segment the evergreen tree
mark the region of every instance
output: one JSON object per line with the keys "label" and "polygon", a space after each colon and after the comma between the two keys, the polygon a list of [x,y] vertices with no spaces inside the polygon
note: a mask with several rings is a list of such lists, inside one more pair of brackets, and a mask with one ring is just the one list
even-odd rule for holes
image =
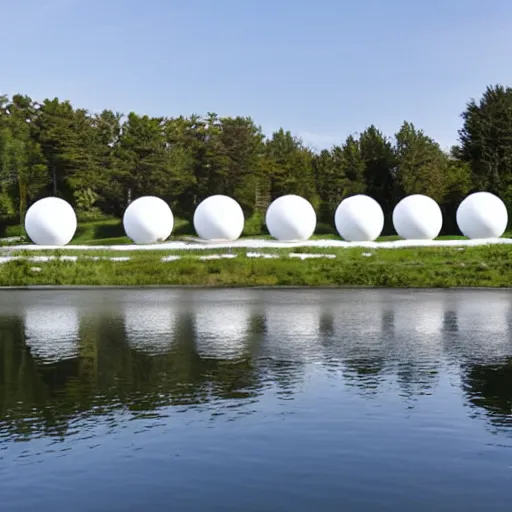
{"label": "evergreen tree", "polygon": [[48,182],[47,167],[40,146],[33,138],[33,125],[37,112],[31,99],[27,96],[15,95],[9,103],[4,97],[0,103],[3,112],[0,122],[0,197],[0,216],[17,216],[17,220],[22,224],[29,203],[38,197],[43,191]]}
{"label": "evergreen tree", "polygon": [[497,85],[487,88],[479,102],[472,100],[468,103],[466,109],[462,115],[463,121],[463,126],[459,133],[460,142],[459,157],[470,165],[472,173],[475,190],[486,190],[503,198],[510,208],[512,204],[512,88]]}
{"label": "evergreen tree", "polygon": [[365,193],[366,190],[364,177],[365,171],[365,164],[362,157],[358,140],[356,140],[354,136],[350,135],[344,143],[341,149],[341,159],[342,173],[346,178],[346,182],[344,196],[348,196]]}
{"label": "evergreen tree", "polygon": [[327,150],[323,150],[314,159],[314,166],[315,178],[318,193],[321,199],[321,202],[318,214],[319,220],[326,223],[332,222],[335,211],[337,207],[343,198],[347,179],[341,167],[337,165],[334,157],[331,151]]}
{"label": "evergreen tree", "polygon": [[303,145],[302,141],[280,128],[266,143],[267,165],[267,172],[269,177],[271,194],[272,199],[288,194],[296,194],[305,197],[314,203],[318,202],[314,176],[313,161],[313,153]]}
{"label": "evergreen tree", "polygon": [[[95,169],[90,173],[86,173],[90,162],[90,157],[87,153],[85,143],[89,138],[89,134],[84,133],[84,118],[86,114],[83,110],[76,114],[71,104],[67,101],[61,102],[57,97],[52,100],[45,100],[40,106],[39,113],[36,120],[36,138],[41,147],[49,168],[51,176],[51,191],[53,195],[62,196],[72,202],[74,189],[84,183],[90,183]],[[79,181],[82,173],[83,179]],[[85,136],[85,140],[81,137]]]}
{"label": "evergreen tree", "polygon": [[459,133],[460,143],[447,156],[435,141],[409,123],[404,123],[391,143],[373,124],[356,137],[351,135],[341,144],[316,154],[288,131],[280,129],[266,139],[258,126],[249,117],[220,117],[214,113],[173,118],[142,116],[132,113],[127,116],[107,110],[95,115],[56,98],[37,103],[25,95],[0,96],[0,217],[3,222],[22,222],[27,206],[40,197],[54,194],[70,201],[81,218],[107,214],[121,217],[130,200],[143,195],[157,195],[169,202],[176,214],[190,218],[199,202],[212,194],[226,194],[238,200],[247,215],[262,216],[271,200],[286,194],[297,194],[309,199],[317,210],[319,219],[331,224],[335,209],[344,197],[360,193],[368,194],[380,203],[388,220],[398,200],[406,195],[418,193],[429,195],[440,204],[446,219],[445,228],[456,233],[455,215],[458,205],[470,191],[487,190],[501,196],[512,209],[512,89],[500,86],[488,87],[479,101],[470,100],[463,115],[463,126]]}
{"label": "evergreen tree", "polygon": [[395,178],[395,170],[396,162],[394,150],[392,145],[376,127],[372,125],[361,134],[359,140],[361,155],[365,168],[364,175],[367,194],[375,199],[381,206],[385,212],[391,212],[396,199]]}
{"label": "evergreen tree", "polygon": [[223,147],[222,152],[225,158],[225,171],[223,193],[237,199],[245,210],[251,214],[255,209],[257,199],[265,180],[263,162],[265,148],[263,143],[264,137],[260,128],[255,125],[251,118],[235,117],[237,118],[222,118],[221,142]]}
{"label": "evergreen tree", "polygon": [[166,119],[162,118],[153,118],[130,113],[128,117],[122,126],[116,153],[116,171],[113,176],[122,184],[125,207],[131,199],[146,195],[156,195],[172,203],[177,200],[179,196],[193,182],[192,160],[188,151],[181,145],[168,143],[165,134]]}
{"label": "evergreen tree", "polygon": [[448,159],[436,142],[421,131],[416,129],[412,123],[404,122],[396,136],[396,179],[399,195],[404,196],[414,194],[424,194],[434,199],[439,203],[443,201],[446,191],[446,176],[448,164]]}

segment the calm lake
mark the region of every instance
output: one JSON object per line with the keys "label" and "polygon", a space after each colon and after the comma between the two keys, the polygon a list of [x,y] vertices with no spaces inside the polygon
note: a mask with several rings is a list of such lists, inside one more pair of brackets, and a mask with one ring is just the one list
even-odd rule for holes
{"label": "calm lake", "polygon": [[512,292],[505,291],[275,290],[97,290],[65,291],[0,291],[0,510],[5,511],[343,511],[512,511]]}

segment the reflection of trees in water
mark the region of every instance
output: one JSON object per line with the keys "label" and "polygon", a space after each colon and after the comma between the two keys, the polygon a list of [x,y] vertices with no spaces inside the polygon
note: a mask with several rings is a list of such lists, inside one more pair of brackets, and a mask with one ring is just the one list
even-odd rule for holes
{"label": "reflection of trees in water", "polygon": [[439,377],[439,372],[434,364],[427,365],[411,362],[399,364],[396,372],[397,376],[397,381],[403,396],[409,399],[414,399],[422,395],[430,395],[433,391],[438,383]]}
{"label": "reflection of trees in water", "polygon": [[308,363],[322,361],[321,330],[321,317],[322,307],[317,303],[307,301],[289,304],[284,299],[278,302],[270,301],[264,304],[261,317],[263,330],[258,361],[258,368],[267,387],[275,389],[277,397],[283,399],[292,398],[303,381],[307,371]]}
{"label": "reflection of trees in water", "polygon": [[493,364],[468,364],[463,367],[463,374],[462,376],[463,388],[471,405],[478,408],[484,412],[490,423],[493,427],[499,429],[512,426],[512,358],[509,357],[501,362]]}
{"label": "reflection of trees in water", "polygon": [[385,378],[384,371],[386,364],[386,338],[383,333],[382,324],[383,311],[372,303],[368,304],[358,301],[338,304],[322,315],[321,343],[324,356],[324,363],[327,372],[335,374],[342,373],[345,385],[362,391],[364,395],[372,396],[376,394]]}
{"label": "reflection of trees in water", "polygon": [[458,319],[456,311],[450,309],[446,309],[443,315],[443,333],[449,332],[454,333],[458,332]]}
{"label": "reflection of trees in water", "polygon": [[512,349],[510,323],[511,319],[510,308],[507,301],[507,295],[498,294],[499,300],[487,301],[480,295],[475,296],[469,291],[466,300],[453,300],[448,306],[444,314],[443,329],[443,347],[446,359],[458,367],[464,361],[470,361],[484,363],[492,363],[510,354]]}
{"label": "reflection of trees in water", "polygon": [[[0,351],[2,364],[0,366],[0,432],[6,428],[21,435],[30,434],[31,426],[27,421],[27,417],[31,418],[35,411],[38,411],[42,421],[51,414],[51,411],[46,411],[44,407],[50,392],[44,380],[47,376],[36,367],[29,349],[24,343],[24,325],[21,318],[0,317]],[[63,363],[68,367],[71,361],[67,360]],[[50,385],[54,385],[54,381],[50,378]]]}
{"label": "reflection of trees in water", "polygon": [[385,365],[385,359],[376,355],[372,357],[367,357],[363,356],[345,360],[343,367],[343,374],[346,385],[354,386],[363,391],[365,395],[376,395],[385,379],[384,371]]}
{"label": "reflection of trees in water", "polygon": [[442,335],[444,316],[444,303],[436,299],[432,300],[428,294],[421,300],[412,300],[400,307],[394,319],[393,334],[390,338],[393,353],[394,371],[401,396],[408,400],[413,400],[419,396],[432,394],[438,383],[440,368],[443,358]]}
{"label": "reflection of trees in water", "polygon": [[[167,406],[188,407],[211,403],[231,405],[248,404],[266,388],[275,388],[278,397],[292,397],[304,372],[304,363],[270,356],[262,351],[262,345],[267,334],[265,316],[261,314],[242,315],[239,326],[230,325],[225,331],[230,338],[223,338],[222,322],[213,324],[209,333],[203,319],[198,333],[195,310],[175,313],[166,333],[164,324],[171,317],[163,311],[159,328],[148,333],[149,347],[144,347],[141,340],[142,334],[136,322],[126,322],[125,316],[107,311],[100,315],[96,312],[84,313],[79,319],[77,357],[60,360],[53,355],[48,361],[32,355],[26,342],[23,318],[0,318],[1,347],[0,384],[0,431],[7,431],[11,436],[30,437],[41,435],[65,436],[71,421],[99,416],[113,417],[116,413],[128,412],[135,414],[154,412]],[[227,315],[226,321],[236,322],[237,316]],[[216,342],[222,350],[215,351]],[[170,338],[157,340],[158,336]],[[38,343],[44,345],[42,338]]]}
{"label": "reflection of trees in water", "polygon": [[262,387],[251,358],[247,356],[229,360],[200,357],[195,348],[193,319],[188,315],[181,315],[177,323],[173,341],[168,352],[152,355],[135,350],[128,343],[122,318],[102,316],[82,317],[80,324],[79,357],[45,364],[32,357],[25,344],[23,322],[19,319],[0,319],[2,362],[0,373],[0,429],[18,436],[29,436],[39,434],[64,435],[71,420],[90,415],[101,415],[122,411],[151,411],[169,405],[194,405],[217,400],[246,399],[256,395]]}
{"label": "reflection of trees in water", "polygon": [[442,354],[440,342],[440,324],[432,319],[436,320],[437,309],[427,308],[423,315],[414,310],[404,307],[399,317],[391,306],[381,306],[380,310],[372,311],[368,308],[362,308],[356,319],[361,328],[352,328],[345,330],[343,326],[354,324],[354,317],[349,317],[352,311],[352,306],[346,306],[345,311],[339,312],[335,321],[335,335],[324,338],[325,351],[328,355],[329,368],[333,370],[342,369],[345,383],[362,391],[367,395],[373,396],[381,392],[388,392],[390,382],[395,378],[403,397],[408,399],[431,392],[438,382],[439,365]]}
{"label": "reflection of trees in water", "polygon": [[394,336],[394,343],[395,357],[392,358],[396,363],[393,371],[396,375],[396,380],[401,392],[402,396],[410,400],[423,395],[428,395],[432,394],[439,382],[439,376],[442,357],[442,349],[440,346],[439,336],[435,334],[422,336],[405,331]]}
{"label": "reflection of trees in water", "polygon": [[[197,311],[202,312],[201,304],[180,310],[175,304],[171,314],[162,302],[152,313],[153,328],[144,335],[145,312],[130,322],[117,310],[82,312],[78,328],[79,343],[75,358],[55,360],[55,354],[47,361],[26,343],[26,326],[21,318],[0,318],[0,430],[12,436],[65,435],[71,421],[129,411],[138,415],[170,406],[188,408],[210,403],[209,410],[220,410],[227,404],[248,404],[267,389],[281,398],[293,398],[308,369],[308,364],[321,362],[324,370],[343,375],[344,382],[370,396],[390,392],[389,382],[398,383],[401,398],[407,400],[432,391],[438,380],[439,367],[448,352],[459,363],[463,359],[464,387],[472,405],[486,411],[494,425],[510,422],[512,389],[510,361],[494,365],[481,362],[496,362],[495,353],[503,354],[508,342],[496,339],[501,348],[490,357],[483,357],[490,344],[483,343],[481,334],[471,339],[457,332],[460,327],[456,308],[444,309],[442,314],[430,306],[421,311],[391,304],[377,308],[374,304],[359,311],[360,303],[336,309],[307,304],[293,306],[274,304],[258,309],[246,304],[243,313],[232,308],[232,303],[226,306],[232,313],[207,315],[198,322]],[[36,340],[37,333],[32,328],[30,344],[44,346],[44,339]],[[222,305],[213,305],[214,312],[222,312]],[[470,352],[478,356],[471,358],[466,355]],[[74,327],[70,336],[77,336]]]}
{"label": "reflection of trees in water", "polygon": [[445,315],[444,342],[445,356],[457,370],[461,377],[462,387],[472,414],[484,416],[490,428],[494,431],[502,429],[509,430],[512,425],[512,359],[510,355],[512,351],[512,317],[509,293],[505,292],[495,301],[484,301],[480,294],[473,298],[470,293],[467,301],[460,303],[455,302]]}

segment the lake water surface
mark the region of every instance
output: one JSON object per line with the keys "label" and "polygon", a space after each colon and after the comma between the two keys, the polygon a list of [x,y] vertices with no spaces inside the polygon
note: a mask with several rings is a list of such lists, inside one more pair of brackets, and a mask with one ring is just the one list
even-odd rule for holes
{"label": "lake water surface", "polygon": [[512,293],[508,291],[275,290],[97,290],[65,291],[0,291],[0,510],[5,511],[374,511],[512,511]]}

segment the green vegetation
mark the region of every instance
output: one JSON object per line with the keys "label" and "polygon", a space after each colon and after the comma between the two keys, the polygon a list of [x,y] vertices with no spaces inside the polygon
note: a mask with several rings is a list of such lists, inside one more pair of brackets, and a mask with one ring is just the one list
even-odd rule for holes
{"label": "green vegetation", "polygon": [[[195,235],[191,221],[196,205],[211,194],[226,194],[240,201],[246,217],[244,237],[268,237],[264,224],[264,213],[272,199],[291,192],[309,198],[319,215],[315,238],[339,238],[333,227],[333,212],[343,197],[362,192],[374,197],[383,207],[386,219],[382,240],[395,240],[391,223],[392,208],[404,196],[415,193],[428,194],[440,204],[444,214],[443,238],[460,238],[454,219],[457,206],[470,191],[487,190],[500,196],[511,210],[512,198],[512,89],[498,86],[488,88],[478,102],[470,100],[464,113],[459,145],[446,153],[435,141],[407,121],[391,139],[372,126],[327,150],[317,152],[282,128],[267,138],[250,117],[220,117],[215,114],[174,118],[141,116],[131,112],[126,116],[106,110],[96,115],[55,98],[39,103],[24,95],[0,96],[0,237],[24,236],[22,227],[27,207],[42,196],[57,195],[72,203],[80,222],[72,244],[89,245],[129,244],[120,218],[131,199],[147,194],[160,196],[170,204],[175,215],[174,241]],[[57,284],[82,285],[147,285],[154,284],[240,286],[269,285],[470,286],[510,286],[510,250],[504,246],[459,249],[451,248],[371,250],[372,256],[362,256],[364,249],[316,250],[336,255],[335,259],[321,258],[301,261],[287,256],[291,250],[279,251],[280,259],[248,259],[245,250],[236,250],[238,258],[201,261],[195,253],[183,252],[179,261],[163,262],[161,251],[118,253],[114,256],[131,256],[130,261],[91,260],[87,256],[109,256],[108,252],[75,253],[77,262],[54,260],[37,264],[25,259],[0,264],[0,285]],[[202,255],[216,252],[207,248]]]}
{"label": "green vegetation", "polygon": [[[125,245],[134,243],[125,235],[121,219],[106,218],[105,219],[86,222],[79,222],[75,236],[69,245]],[[180,218],[175,218],[175,227],[169,241],[186,240],[197,236],[191,222]],[[320,224],[311,239],[340,240],[340,237],[333,226]],[[270,235],[259,229],[254,229],[255,222],[251,218],[246,224],[242,238],[261,239],[271,239]],[[19,225],[10,226],[4,235],[7,237],[19,237],[24,235]],[[25,237],[21,242],[19,240],[7,241],[0,240],[0,246],[16,245],[29,242]],[[460,235],[442,235],[437,238],[441,240],[458,239],[462,240],[467,238]],[[391,241],[401,239],[396,235],[387,235],[379,237],[378,241]],[[504,237],[512,237],[512,232],[505,232]]]}
{"label": "green vegetation", "polygon": [[[132,112],[126,116],[107,110],[96,115],[57,98],[37,102],[24,95],[0,96],[0,236],[14,236],[13,226],[22,226],[27,207],[42,196],[57,195],[69,201],[77,212],[81,225],[74,244],[98,239],[110,244],[123,235],[118,222],[130,200],[148,194],[160,196],[169,203],[178,219],[188,219],[177,224],[174,236],[188,234],[195,207],[206,196],[222,193],[234,197],[243,207],[247,221],[245,236],[265,235],[264,214],[269,202],[282,194],[295,193],[310,199],[318,214],[318,235],[331,233],[334,210],[343,198],[356,193],[367,193],[383,206],[386,217],[385,235],[392,235],[391,214],[394,205],[405,195],[421,192],[432,197],[441,205],[445,218],[443,234],[456,234],[455,211],[461,200],[471,191],[487,190],[501,196],[510,210],[512,199],[512,88],[488,87],[478,102],[470,101],[464,113],[459,145],[446,152],[431,138],[411,123],[405,121],[393,137],[387,137],[372,125],[357,135],[351,135],[328,150],[317,151],[281,128],[267,138],[250,117],[220,117],[215,114],[174,118],[141,116]],[[105,215],[112,220],[104,223]]]}
{"label": "green vegetation", "polygon": [[[27,259],[14,260],[0,265],[0,286],[52,285],[184,285],[219,286],[368,286],[391,287],[504,287],[512,283],[512,260],[509,247],[495,245],[482,247],[450,248],[382,249],[372,250],[358,248],[344,249],[322,249],[306,248],[262,250],[265,254],[274,253],[280,257],[272,259],[247,258],[247,251],[240,249],[231,251],[237,256],[231,259],[201,260],[198,256],[226,252],[225,250],[173,251],[180,259],[173,261],[162,261],[162,256],[169,256],[169,251],[138,252],[134,251],[116,252],[116,257],[130,257],[129,261],[91,260],[90,256],[110,257],[114,253],[106,251],[76,252],[60,251],[54,256],[77,255],[77,261],[53,260],[36,263]],[[289,256],[292,252],[336,255],[334,259],[323,257],[302,260]],[[17,254],[27,257],[35,255],[31,251]]]}

